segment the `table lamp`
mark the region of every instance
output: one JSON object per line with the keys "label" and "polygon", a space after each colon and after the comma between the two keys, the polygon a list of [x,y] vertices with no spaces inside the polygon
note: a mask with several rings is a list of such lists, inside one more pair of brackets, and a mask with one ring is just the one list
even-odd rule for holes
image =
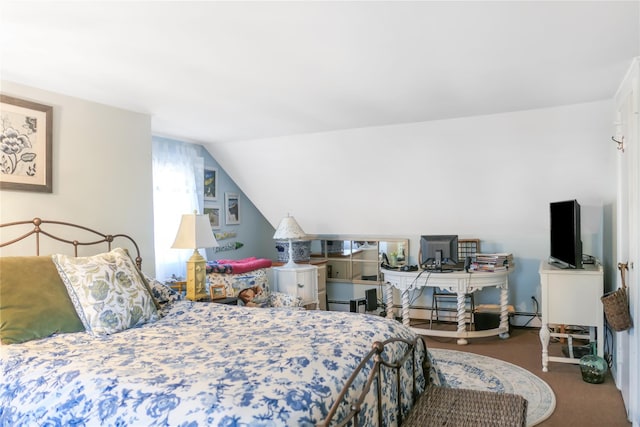
{"label": "table lamp", "polygon": [[209,297],[206,291],[206,260],[197,250],[201,248],[205,248],[218,247],[219,245],[214,236],[209,219],[208,215],[198,215],[196,210],[193,214],[186,214],[182,216],[181,222],[174,242],[171,248],[182,249],[193,249],[194,251],[191,257],[187,262],[186,298],[193,301],[208,299]]}
{"label": "table lamp", "polygon": [[293,240],[302,240],[306,238],[306,235],[293,216],[287,215],[287,217],[283,218],[277,228],[273,237],[276,240],[288,240],[288,262],[283,266],[289,268],[296,268],[296,264],[293,260]]}

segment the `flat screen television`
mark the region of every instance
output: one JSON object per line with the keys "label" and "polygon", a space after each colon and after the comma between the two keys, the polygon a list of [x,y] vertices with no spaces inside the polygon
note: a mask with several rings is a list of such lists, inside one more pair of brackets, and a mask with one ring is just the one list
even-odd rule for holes
{"label": "flat screen television", "polygon": [[420,239],[420,265],[423,269],[439,271],[445,271],[442,265],[451,265],[455,266],[458,262],[458,235],[422,235]]}
{"label": "flat screen television", "polygon": [[563,268],[569,268],[578,269],[582,268],[582,246],[581,235],[580,204],[575,200],[569,200],[565,201],[555,202],[550,203],[550,263]]}

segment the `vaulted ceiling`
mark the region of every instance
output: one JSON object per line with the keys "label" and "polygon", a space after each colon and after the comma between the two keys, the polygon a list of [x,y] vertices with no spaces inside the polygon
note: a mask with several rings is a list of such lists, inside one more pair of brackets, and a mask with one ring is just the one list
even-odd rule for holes
{"label": "vaulted ceiling", "polygon": [[2,79],[152,115],[153,133],[199,142],[224,142],[506,112],[612,98],[632,57],[640,55],[640,2],[524,1],[502,2],[468,1],[250,2],[236,1],[114,2],[2,1],[0,8],[0,75]]}

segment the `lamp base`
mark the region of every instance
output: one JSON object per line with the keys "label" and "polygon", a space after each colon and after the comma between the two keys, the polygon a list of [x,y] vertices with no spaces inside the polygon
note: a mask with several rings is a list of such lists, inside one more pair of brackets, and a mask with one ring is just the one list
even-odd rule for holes
{"label": "lamp base", "polygon": [[293,244],[292,240],[288,240],[288,262],[282,267],[289,268],[297,268],[297,264],[294,262],[293,257]]}
{"label": "lamp base", "polygon": [[282,266],[282,267],[287,268],[297,268],[298,266],[298,264],[291,260],[290,259],[287,263]]}
{"label": "lamp base", "polygon": [[196,249],[187,263],[186,298],[193,301],[209,300],[210,297],[206,291],[206,260]]}

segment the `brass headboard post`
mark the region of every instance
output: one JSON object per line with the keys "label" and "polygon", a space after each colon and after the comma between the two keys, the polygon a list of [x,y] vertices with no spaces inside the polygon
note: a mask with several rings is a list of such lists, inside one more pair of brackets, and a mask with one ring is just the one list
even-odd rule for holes
{"label": "brass headboard post", "polygon": [[[74,248],[74,256],[78,257],[78,246],[91,246],[106,243],[109,251],[111,250],[112,242],[117,238],[123,238],[128,240],[134,247],[136,251],[135,263],[140,269],[142,261],[139,248],[134,239],[125,234],[104,234],[87,227],[71,223],[59,221],[45,220],[38,217],[31,220],[20,221],[0,224],[0,228],[32,224],[34,227],[24,234],[6,242],[0,242],[0,248],[19,242],[35,234],[36,255],[40,256],[40,236],[41,234],[60,242],[72,245]],[[76,240],[69,240],[41,229],[43,224],[53,224],[80,229],[100,237],[100,239],[83,242]]]}

